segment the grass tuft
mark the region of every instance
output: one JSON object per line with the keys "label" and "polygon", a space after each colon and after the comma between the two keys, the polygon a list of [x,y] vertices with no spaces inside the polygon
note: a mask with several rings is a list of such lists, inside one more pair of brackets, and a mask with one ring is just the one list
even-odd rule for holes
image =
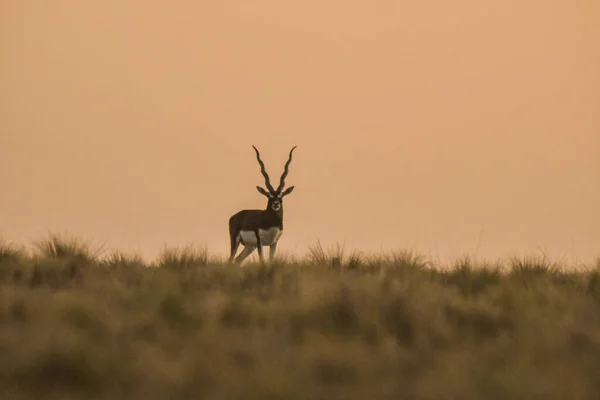
{"label": "grass tuft", "polygon": [[399,250],[401,251],[392,252],[384,256],[384,262],[391,265],[395,268],[399,268],[410,269],[420,271],[425,271],[431,267],[431,263],[425,259],[425,257],[411,250]]}
{"label": "grass tuft", "polygon": [[168,247],[163,250],[158,257],[157,266],[163,268],[178,270],[201,267],[208,265],[209,260],[207,248],[199,247],[192,245],[184,245],[186,246],[174,247]]}
{"label": "grass tuft", "polygon": [[17,245],[13,243],[2,238],[0,238],[0,262],[10,260],[15,261],[23,258],[28,255],[26,249],[22,246]]}
{"label": "grass tuft", "polygon": [[363,263],[363,258],[360,252],[356,251],[348,252],[345,247],[345,246],[338,243],[333,247],[329,249],[325,249],[321,242],[317,241],[314,245],[309,246],[308,253],[308,258],[311,263],[322,265],[328,265],[332,267],[355,269],[360,267]]}
{"label": "grass tuft", "polygon": [[513,274],[524,275],[541,275],[548,274],[552,275],[559,274],[561,271],[560,265],[551,261],[545,256],[527,256],[522,258],[516,257],[511,258],[509,264]]}
{"label": "grass tuft", "polygon": [[79,239],[71,236],[54,233],[49,233],[46,238],[34,242],[34,246],[39,256],[50,258],[65,258],[76,259],[87,262],[96,262],[103,253],[104,251],[103,246],[92,249],[90,245]]}
{"label": "grass tuft", "polygon": [[144,266],[145,262],[141,255],[137,254],[127,254],[117,250],[115,250],[106,254],[106,255],[102,260],[102,264],[112,267],[125,265],[130,266]]}

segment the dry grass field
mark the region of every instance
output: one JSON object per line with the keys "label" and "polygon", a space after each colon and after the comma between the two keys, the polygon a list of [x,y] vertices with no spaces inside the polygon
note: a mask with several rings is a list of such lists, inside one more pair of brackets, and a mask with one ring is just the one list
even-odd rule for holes
{"label": "dry grass field", "polygon": [[97,253],[78,240],[52,235],[26,250],[3,241],[0,245],[0,399],[352,399],[524,399],[597,399],[600,393],[600,265],[588,265],[569,272],[541,257],[510,260],[492,265],[479,265],[466,259],[457,261],[454,268],[440,268],[407,251],[374,257],[330,252],[315,246],[304,260],[284,260],[271,264],[247,263],[242,269],[213,259],[193,247],[168,249],[153,263],[118,253]]}

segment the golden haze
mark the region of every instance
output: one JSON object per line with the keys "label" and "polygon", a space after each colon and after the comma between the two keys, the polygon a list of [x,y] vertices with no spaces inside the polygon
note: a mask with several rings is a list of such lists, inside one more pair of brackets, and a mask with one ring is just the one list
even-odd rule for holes
{"label": "golden haze", "polygon": [[166,244],[201,243],[216,253],[228,251],[227,217],[242,208],[262,208],[266,202],[254,187],[263,183],[251,146],[257,145],[274,180],[278,179],[290,147],[298,145],[287,182],[297,188],[285,201],[285,232],[280,247],[282,252],[299,252],[318,239],[327,245],[338,242],[369,251],[407,247],[442,259],[469,253],[488,258],[545,250],[552,256],[587,260],[599,255],[600,231],[600,6],[596,0],[519,1],[483,2],[474,0],[405,2],[391,1],[304,1],[292,5],[272,0],[201,2],[66,1],[44,2],[1,0],[0,5],[0,180],[0,230],[5,238],[27,242],[51,230],[102,240],[109,246],[153,256]]}

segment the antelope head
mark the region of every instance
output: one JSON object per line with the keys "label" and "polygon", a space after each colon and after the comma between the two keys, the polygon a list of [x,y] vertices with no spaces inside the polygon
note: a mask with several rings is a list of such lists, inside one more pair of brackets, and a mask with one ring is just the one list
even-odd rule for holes
{"label": "antelope head", "polygon": [[259,152],[255,146],[252,146],[256,153],[257,160],[261,168],[261,172],[265,179],[265,183],[266,189],[260,186],[257,186],[257,191],[268,198],[267,208],[279,213],[283,206],[283,198],[294,190],[294,186],[291,186],[284,190],[285,180],[288,174],[288,168],[292,160],[292,153],[297,146],[294,146],[290,151],[288,160],[285,165],[283,174],[281,176],[279,186],[275,190],[271,184],[269,176],[266,171],[264,164],[261,159]]}

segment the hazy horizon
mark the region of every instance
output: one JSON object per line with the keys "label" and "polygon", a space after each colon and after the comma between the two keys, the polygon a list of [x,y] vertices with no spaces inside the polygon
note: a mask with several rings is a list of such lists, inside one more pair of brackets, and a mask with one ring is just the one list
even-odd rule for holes
{"label": "hazy horizon", "polygon": [[251,146],[258,146],[272,180],[277,183],[290,148],[297,145],[286,182],[297,189],[285,199],[285,230],[278,249],[284,253],[303,252],[319,239],[326,247],[339,243],[371,252],[394,249],[410,249],[444,259],[469,254],[490,258],[545,252],[552,257],[592,261],[600,251],[600,2],[590,0],[478,2],[474,0],[413,2],[308,1],[293,6],[272,0],[207,3],[149,1],[143,4],[130,1],[33,3],[0,0],[0,134],[2,194],[0,201],[0,236],[23,244],[54,231],[102,242],[108,247],[155,256],[165,245],[198,244],[215,253],[228,253],[228,218],[242,208],[264,208],[266,201],[254,188],[264,183]]}

